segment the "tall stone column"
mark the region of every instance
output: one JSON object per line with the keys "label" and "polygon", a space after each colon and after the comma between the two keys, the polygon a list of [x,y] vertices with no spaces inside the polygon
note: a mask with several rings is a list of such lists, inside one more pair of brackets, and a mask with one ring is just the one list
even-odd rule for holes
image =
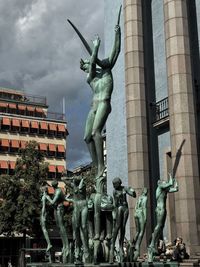
{"label": "tall stone column", "polygon": [[179,164],[175,175],[179,184],[179,192],[175,193],[175,198],[176,228],[177,236],[182,236],[186,245],[188,245],[192,254],[199,250],[200,210],[200,195],[199,174],[197,154],[196,127],[194,105],[194,98],[192,82],[190,49],[189,45],[188,24],[186,0],[164,0],[165,32],[167,67],[169,102],[170,129],[171,135],[172,159],[173,165],[176,161],[176,154],[184,139],[185,142],[182,148]]}
{"label": "tall stone column", "polygon": [[[129,185],[136,189],[136,193],[141,193],[141,190],[144,186],[149,187],[149,170],[148,153],[147,130],[146,101],[145,92],[144,69],[144,60],[143,37],[142,7],[141,0],[124,0],[124,26],[125,32],[124,36],[125,40],[125,77],[126,99],[127,135],[128,161],[128,175]],[[135,201],[131,200],[130,203],[130,214],[131,236],[135,234],[135,228],[133,220],[133,212]],[[148,218],[151,216],[148,213]]]}

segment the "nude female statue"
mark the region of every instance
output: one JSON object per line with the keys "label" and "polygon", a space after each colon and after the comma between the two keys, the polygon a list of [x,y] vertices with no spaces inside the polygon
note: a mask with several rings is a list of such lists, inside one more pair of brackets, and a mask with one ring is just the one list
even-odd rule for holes
{"label": "nude female statue", "polygon": [[136,232],[134,240],[135,249],[134,254],[133,261],[136,261],[138,257],[140,254],[140,247],[144,233],[146,225],[147,217],[147,197],[148,189],[145,187],[144,186],[142,193],[136,202],[134,218],[135,217]]}
{"label": "nude female statue", "polygon": [[113,216],[113,223],[114,223],[113,227],[113,231],[111,243],[110,259],[110,263],[112,263],[113,262],[114,254],[115,243],[119,232],[120,232],[119,241],[120,257],[123,262],[124,255],[123,246],[125,235],[125,230],[126,224],[129,214],[128,204],[127,199],[127,194],[134,198],[136,197],[136,193],[134,189],[130,187],[122,186],[122,182],[120,178],[116,178],[114,179],[113,180],[113,185],[114,189],[113,194],[114,205]]}
{"label": "nude female statue", "polygon": [[81,247],[83,244],[83,248],[85,263],[89,263],[89,256],[88,223],[88,203],[86,195],[86,185],[83,178],[81,179],[80,180],[77,176],[73,179],[73,183],[71,183],[71,187],[73,188],[73,197],[71,198],[64,198],[68,201],[73,203],[73,213],[72,218],[73,234],[73,238],[75,242],[75,260],[76,260],[75,264],[81,264],[82,262],[82,258]]}
{"label": "nude female statue", "polygon": [[45,239],[47,243],[47,247],[46,251],[49,252],[52,247],[49,236],[46,226],[46,214],[47,216],[46,208],[46,204],[47,198],[46,200],[47,192],[48,187],[46,186],[44,189],[43,194],[41,200],[42,204],[42,208],[40,218],[40,222],[41,226]]}
{"label": "nude female statue", "polygon": [[53,199],[50,198],[50,196],[46,195],[46,198],[54,208],[54,215],[56,222],[56,224],[59,228],[63,246],[62,251],[62,253],[63,263],[67,263],[68,258],[69,254],[69,244],[66,231],[63,220],[64,210],[63,202],[65,201],[65,197],[61,189],[61,188],[58,187],[58,181],[54,180],[52,183],[52,187],[53,187],[55,191],[54,194]]}

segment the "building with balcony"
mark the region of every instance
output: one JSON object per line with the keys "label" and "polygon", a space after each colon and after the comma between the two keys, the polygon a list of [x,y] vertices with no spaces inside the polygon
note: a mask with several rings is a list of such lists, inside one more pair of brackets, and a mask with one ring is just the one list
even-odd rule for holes
{"label": "building with balcony", "polygon": [[0,88],[0,174],[13,174],[15,166],[16,160],[19,155],[21,148],[25,148],[27,142],[33,140],[38,142],[38,149],[44,152],[45,157],[45,161],[49,163],[49,178],[50,180],[55,178],[59,180],[62,174],[66,169],[66,137],[68,133],[66,126],[66,122],[63,114],[54,113],[48,112],[48,106],[45,97],[34,96],[28,95],[22,91],[13,90],[4,88]]}
{"label": "building with balcony", "polygon": [[[155,195],[158,179],[167,179],[169,172],[173,173],[179,184],[179,192],[168,195],[168,214],[163,236],[170,241],[181,235],[191,255],[200,251],[200,213],[199,208],[200,174],[199,170],[200,152],[200,119],[199,108],[200,100],[199,96],[200,72],[199,42],[200,38],[200,1],[174,0],[119,0],[113,1],[105,0],[105,53],[107,57],[112,49],[114,34],[114,27],[117,21],[117,15],[120,5],[123,4],[123,13],[121,17],[122,41],[121,52],[113,71],[115,85],[112,97],[112,111],[108,119],[106,127],[107,150],[108,187],[111,191],[111,181],[116,176],[124,177],[124,183],[134,187],[139,195],[144,186],[149,187],[148,216],[148,225],[143,244],[145,250],[153,228],[155,224],[155,208],[156,204]],[[133,216],[135,201],[130,199],[130,234],[132,239],[135,232],[134,218]]]}

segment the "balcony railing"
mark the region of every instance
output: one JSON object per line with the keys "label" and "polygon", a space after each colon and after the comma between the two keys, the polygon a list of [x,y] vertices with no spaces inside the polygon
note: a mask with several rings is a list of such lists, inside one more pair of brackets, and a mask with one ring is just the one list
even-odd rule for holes
{"label": "balcony railing", "polygon": [[157,102],[156,102],[155,106],[156,110],[155,115],[154,122],[158,122],[163,119],[167,118],[169,115],[168,101],[168,97],[167,97],[163,99]]}
{"label": "balcony railing", "polygon": [[24,100],[22,101],[27,102],[34,103],[38,104],[47,105],[47,102],[46,97],[42,96],[28,95],[24,95]]}
{"label": "balcony railing", "polygon": [[42,96],[27,94],[26,94],[23,92],[16,92],[16,94],[14,90],[11,91],[1,90],[0,91],[0,99],[4,100],[8,100],[12,102],[16,102],[29,103],[43,105],[47,105],[47,102],[46,97]]}
{"label": "balcony railing", "polygon": [[49,112],[47,112],[47,117],[48,119],[57,120],[65,121],[65,114],[61,113]]}

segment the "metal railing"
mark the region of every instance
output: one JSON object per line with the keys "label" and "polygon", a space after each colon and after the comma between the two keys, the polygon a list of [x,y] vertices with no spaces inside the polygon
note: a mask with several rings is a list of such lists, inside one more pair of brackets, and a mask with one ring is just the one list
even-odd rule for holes
{"label": "metal railing", "polygon": [[26,102],[35,103],[45,105],[47,105],[47,101],[46,97],[42,96],[32,95],[26,94],[22,97],[24,97],[24,100],[22,101]]}
{"label": "metal railing", "polygon": [[156,101],[155,107],[156,109],[154,122],[157,122],[169,116],[168,98],[169,97],[167,97],[163,99],[157,102]]}
{"label": "metal railing", "polygon": [[47,102],[46,97],[42,96],[32,95],[22,93],[21,95],[19,94],[10,93],[10,94],[4,92],[0,92],[0,99],[5,100],[7,100],[11,102],[18,103],[27,103],[34,104],[47,105]]}
{"label": "metal railing", "polygon": [[47,112],[47,118],[54,120],[59,120],[64,121],[65,119],[65,114],[61,113],[49,112]]}

